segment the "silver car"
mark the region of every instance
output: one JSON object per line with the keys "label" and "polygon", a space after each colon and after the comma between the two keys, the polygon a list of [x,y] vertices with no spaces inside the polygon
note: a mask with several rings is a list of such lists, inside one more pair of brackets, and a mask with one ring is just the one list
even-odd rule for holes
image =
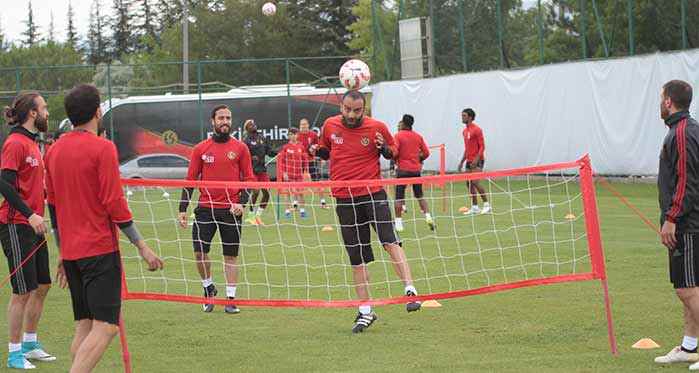
{"label": "silver car", "polygon": [[182,156],[175,154],[148,154],[141,155],[131,160],[126,162],[120,166],[120,173],[122,178],[164,179],[185,179],[186,177],[189,165],[189,160]]}

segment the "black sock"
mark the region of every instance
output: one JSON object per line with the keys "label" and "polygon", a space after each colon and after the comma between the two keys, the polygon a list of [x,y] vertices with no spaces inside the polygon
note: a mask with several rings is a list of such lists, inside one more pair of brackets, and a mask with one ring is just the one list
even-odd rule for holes
{"label": "black sock", "polygon": [[697,353],[697,349],[695,346],[695,348],[691,350],[684,348],[686,347],[681,346],[681,350],[688,353]]}

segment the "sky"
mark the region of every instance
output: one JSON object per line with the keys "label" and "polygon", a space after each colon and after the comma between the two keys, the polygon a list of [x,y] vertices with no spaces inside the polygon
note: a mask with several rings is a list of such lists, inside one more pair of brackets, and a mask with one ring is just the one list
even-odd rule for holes
{"label": "sky", "polygon": [[[51,11],[53,13],[56,38],[59,41],[65,40],[67,23],[68,0],[32,0],[31,2],[36,24],[38,25],[42,37],[46,37],[49,27]],[[21,34],[26,28],[25,22],[27,18],[29,0],[3,0],[0,9],[0,25],[7,40],[17,42],[22,38]],[[87,30],[89,20],[90,6],[93,0],[70,0],[72,4],[75,15],[74,20],[79,35],[84,36]],[[108,1],[102,0],[103,6],[109,7]]]}

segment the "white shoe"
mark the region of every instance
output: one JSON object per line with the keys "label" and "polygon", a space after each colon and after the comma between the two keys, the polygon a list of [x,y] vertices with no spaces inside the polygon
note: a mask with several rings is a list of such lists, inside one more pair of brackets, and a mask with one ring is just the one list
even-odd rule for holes
{"label": "white shoe", "polygon": [[481,211],[478,205],[473,205],[469,210],[464,213],[464,215],[470,215],[479,214]]}
{"label": "white shoe", "polygon": [[403,232],[404,230],[404,228],[402,220],[396,220],[395,223],[395,228],[397,232]]}
{"label": "white shoe", "polygon": [[31,360],[43,361],[44,362],[55,361],[56,357],[49,354],[41,348],[37,348],[24,354],[26,359]]}
{"label": "white shoe", "polygon": [[491,208],[489,203],[484,203],[483,210],[479,213],[483,214],[487,214],[487,213],[491,212]]}
{"label": "white shoe", "polygon": [[699,370],[699,362],[696,362],[694,363],[689,366],[689,370],[694,371]]}
{"label": "white shoe", "polygon": [[[699,358],[699,354],[695,353],[689,353],[682,350],[680,346],[677,346],[670,351],[666,355],[657,357],[653,360],[657,363],[662,364],[666,364],[682,362],[696,362]],[[693,369],[695,370],[699,370],[699,366]]]}

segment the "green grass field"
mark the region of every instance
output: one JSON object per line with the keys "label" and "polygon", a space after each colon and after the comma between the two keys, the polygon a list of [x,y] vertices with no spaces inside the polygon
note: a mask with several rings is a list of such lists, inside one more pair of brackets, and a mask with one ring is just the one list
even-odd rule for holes
{"label": "green grass field", "polygon": [[[376,307],[380,320],[362,335],[352,335],[350,329],[357,309],[278,309],[245,307],[239,315],[225,315],[220,307],[208,315],[197,305],[132,301],[124,303],[123,311],[135,372],[314,371],[402,371],[409,369],[436,371],[658,371],[651,358],[673,347],[681,339],[681,308],[668,281],[666,254],[654,232],[612,195],[598,186],[597,194],[620,357],[613,357],[609,350],[600,282],[566,283],[442,301],[443,307],[407,314],[402,306]],[[437,233],[430,233],[421,220],[412,221],[417,205],[410,204],[406,231],[402,234],[417,286],[422,293],[465,289],[550,275],[585,272],[590,270],[577,183],[503,182],[493,187],[495,214],[465,218],[456,211],[463,203],[464,186],[449,187],[448,212],[441,212],[441,191],[429,192],[438,223]],[[271,208],[264,216],[267,227],[245,227],[239,297],[344,300],[353,295],[347,279],[351,277],[337,231],[320,233],[319,226],[335,223],[334,211],[314,209],[309,219],[295,223],[283,220],[277,225]],[[201,289],[192,261],[190,231],[177,229],[174,222],[175,202],[162,198],[162,191],[135,191],[130,202],[142,232],[166,259],[166,271],[156,274],[144,273],[137,260],[125,259],[129,290],[199,295]],[[50,291],[39,336],[48,350],[60,357],[57,362],[39,364],[40,371],[68,371],[69,345],[74,330],[68,292],[57,288]],[[402,289],[382,251],[375,249],[378,261],[370,266],[373,297],[398,296]],[[615,183],[615,187],[654,221],[658,213],[655,185]],[[117,372],[122,370],[119,344],[116,339],[96,371]],[[651,337],[663,346],[660,350],[638,351],[629,346],[642,337]],[[135,250],[128,245],[121,245],[124,256],[134,256]],[[215,266],[214,275],[222,292],[220,264]],[[5,285],[0,303],[5,307],[10,291]],[[218,243],[212,250],[214,260],[221,260]],[[686,371],[687,365],[676,365],[668,369]],[[6,317],[1,317],[0,328],[6,329]],[[577,219],[563,218],[572,212]]]}

